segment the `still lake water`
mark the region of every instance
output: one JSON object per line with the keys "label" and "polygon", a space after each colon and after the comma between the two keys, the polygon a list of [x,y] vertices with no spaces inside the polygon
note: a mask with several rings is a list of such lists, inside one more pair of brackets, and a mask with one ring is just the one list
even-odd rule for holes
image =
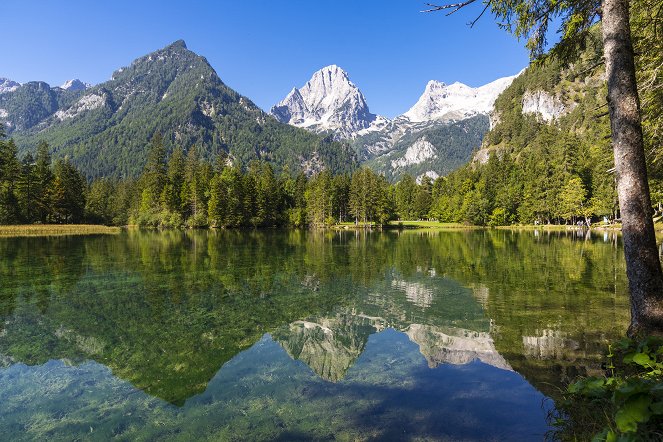
{"label": "still lake water", "polygon": [[546,418],[559,388],[579,374],[598,374],[606,341],[623,336],[629,318],[623,250],[618,238],[605,233],[479,231],[335,232],[178,232],[127,232],[114,236],[103,236],[0,239],[0,439],[17,440],[381,440],[542,440],[549,429]]}

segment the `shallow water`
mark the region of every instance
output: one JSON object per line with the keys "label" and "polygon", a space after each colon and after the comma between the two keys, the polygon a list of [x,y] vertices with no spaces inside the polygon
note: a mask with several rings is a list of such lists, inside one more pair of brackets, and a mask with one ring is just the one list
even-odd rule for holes
{"label": "shallow water", "polygon": [[622,336],[629,321],[621,243],[612,234],[587,236],[572,232],[455,231],[357,232],[128,232],[115,236],[0,239],[0,434],[13,440],[163,440],[541,440],[549,429],[546,419],[559,388],[579,374],[598,373],[606,341]]}

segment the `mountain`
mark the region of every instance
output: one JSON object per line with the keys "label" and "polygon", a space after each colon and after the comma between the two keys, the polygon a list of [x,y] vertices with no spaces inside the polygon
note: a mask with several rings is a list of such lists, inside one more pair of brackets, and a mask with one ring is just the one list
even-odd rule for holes
{"label": "mountain", "polygon": [[424,122],[436,120],[455,121],[471,117],[480,114],[487,115],[491,113],[495,101],[501,92],[508,87],[518,75],[498,79],[481,87],[473,88],[458,82],[449,85],[435,80],[430,81],[427,85],[424,92],[415,105],[406,112],[403,117],[413,123]]}
{"label": "mountain", "polygon": [[59,87],[64,90],[70,90],[75,91],[84,90],[90,88],[92,85],[88,83],[84,83],[78,79],[72,79],[67,81]]}
{"label": "mountain", "polygon": [[384,129],[353,140],[353,146],[364,164],[376,171],[384,174],[391,182],[398,181],[403,174],[409,174],[420,180],[426,175],[433,179],[446,175],[469,161],[474,151],[480,147],[484,134],[489,130],[489,116],[482,114],[458,121],[435,121],[419,123],[411,123],[403,118],[396,119]]}
{"label": "mountain", "polygon": [[0,83],[0,124],[4,123],[8,134],[18,133],[30,130],[62,108],[65,108],[73,103],[80,94],[78,90],[66,90],[59,88],[51,88],[46,82],[34,81],[21,84],[4,79]]}
{"label": "mountain", "polygon": [[164,48],[135,60],[130,66],[118,69],[107,82],[82,90],[76,81],[68,89],[52,88],[46,83],[26,83],[10,93],[0,94],[0,109],[4,110],[2,118],[22,154],[33,150],[41,139],[51,144],[55,158],[68,156],[88,177],[111,176],[138,176],[146,160],[147,146],[154,133],[162,133],[167,149],[179,145],[186,149],[196,146],[203,158],[211,159],[222,150],[228,152],[232,160],[243,165],[256,158],[272,162],[277,168],[286,167],[293,172],[304,169],[308,174],[327,166],[332,172],[349,171],[356,163],[354,152],[346,145],[279,122],[261,110],[247,98],[226,86],[205,58],[187,49],[186,44],[180,40]]}
{"label": "mountain", "polygon": [[8,80],[10,79],[0,77],[0,94],[8,92],[11,92],[17,89],[20,85],[21,84],[11,80]]}
{"label": "mountain", "polygon": [[392,120],[371,113],[362,92],[351,82],[347,73],[336,65],[331,65],[316,72],[308,82],[300,89],[295,88],[269,112],[280,121],[318,133],[332,133],[335,139],[351,140],[352,146],[362,162],[392,181],[397,181],[403,174],[408,173],[417,177],[419,181],[426,175],[433,179],[446,174],[467,163],[471,158],[474,151],[480,147],[483,136],[489,129],[491,112],[496,98],[517,76],[504,77],[480,87],[473,88],[457,82],[449,85],[434,80],[429,82],[416,104],[406,113]]}
{"label": "mountain", "polygon": [[501,78],[481,87],[473,88],[458,82],[448,85],[434,80],[429,82],[417,103],[404,114],[396,118],[377,131],[357,137],[353,142],[353,147],[362,161],[373,169],[383,174],[392,181],[398,181],[403,174],[414,175],[419,182],[425,176],[434,179],[447,174],[470,161],[473,152],[481,146],[483,138],[492,124],[491,115],[496,98],[512,83],[519,74],[513,76]]}
{"label": "mountain", "polygon": [[[589,222],[618,217],[613,154],[610,139],[610,124],[607,112],[605,71],[602,62],[602,43],[600,29],[593,27],[571,65],[555,59],[533,64],[496,99],[492,116],[493,127],[485,136],[481,149],[475,154],[471,163],[448,176],[443,190],[433,204],[432,216],[444,222],[469,222],[475,224],[507,225],[514,223],[567,223],[577,217]],[[660,146],[653,143],[660,128],[655,122],[661,112],[642,113],[644,137],[649,158],[648,171],[655,202],[662,201],[660,191],[663,187],[663,171],[655,159],[660,153]],[[645,89],[640,90],[645,98],[649,92]]]}
{"label": "mountain", "polygon": [[376,130],[388,122],[385,118],[371,113],[364,97],[360,90],[351,82],[347,73],[337,65],[330,65],[321,69],[313,74],[312,78],[300,89],[295,88],[280,102],[271,108],[270,112],[278,121],[298,127],[302,127],[317,133],[325,133],[330,132],[338,139],[349,139],[354,138],[361,133]]}

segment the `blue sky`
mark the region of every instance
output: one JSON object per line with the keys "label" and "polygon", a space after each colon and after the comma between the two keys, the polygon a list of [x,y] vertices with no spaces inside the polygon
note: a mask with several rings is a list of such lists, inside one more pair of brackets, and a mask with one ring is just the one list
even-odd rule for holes
{"label": "blue sky", "polygon": [[414,104],[430,79],[448,82],[460,81],[472,86],[479,86],[500,77],[514,74],[527,65],[528,55],[523,43],[498,28],[491,15],[485,15],[473,29],[466,24],[480,12],[480,5],[474,5],[449,17],[441,13],[423,14],[424,0],[269,0],[171,1],[115,0],[111,2],[91,1],[57,1],[3,0],[0,28],[5,36],[0,58],[0,75],[20,82],[42,80],[56,86],[73,77],[95,84],[109,79],[113,71],[138,57],[184,38],[189,49],[206,57],[224,82],[266,110],[285,96],[293,86],[302,86],[316,69],[335,63],[346,70],[365,95],[371,111],[390,117],[401,114]]}

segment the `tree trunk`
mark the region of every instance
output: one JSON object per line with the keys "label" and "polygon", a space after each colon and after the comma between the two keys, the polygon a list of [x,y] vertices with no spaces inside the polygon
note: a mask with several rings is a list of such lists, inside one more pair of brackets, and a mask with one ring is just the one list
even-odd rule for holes
{"label": "tree trunk", "polygon": [[655,239],[640,116],[640,108],[636,82],[633,49],[630,34],[628,0],[603,0],[602,9],[603,42],[607,79],[608,97],[619,202],[631,305],[631,322],[627,335],[635,337],[651,334],[663,334],[663,278]]}

